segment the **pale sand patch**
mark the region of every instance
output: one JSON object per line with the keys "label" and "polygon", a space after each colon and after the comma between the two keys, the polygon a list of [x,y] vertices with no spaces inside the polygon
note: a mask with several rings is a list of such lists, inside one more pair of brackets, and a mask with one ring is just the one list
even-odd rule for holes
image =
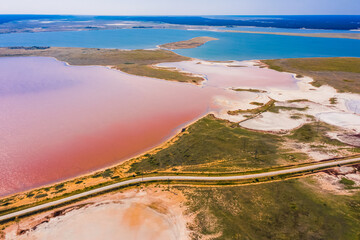
{"label": "pale sand patch", "polygon": [[265,112],[258,116],[254,118],[240,123],[239,125],[246,128],[250,129],[266,131],[282,132],[291,130],[292,129],[297,128],[304,124],[307,120],[304,118],[297,119],[293,119],[289,116],[292,114],[287,111],[280,111],[279,113]]}
{"label": "pale sand patch", "polygon": [[[350,166],[349,167],[345,166],[342,166],[328,171],[319,173],[314,176],[318,183],[318,186],[323,190],[333,193],[341,195],[350,195],[360,190],[355,188],[360,186],[360,174],[358,165],[354,167]],[[355,189],[347,189],[345,185],[340,182],[344,178],[353,181]]]}
{"label": "pale sand patch", "polygon": [[233,122],[239,122],[244,120],[247,119],[244,115],[238,114],[240,115],[230,115],[229,116],[228,111],[234,111],[240,109],[245,110],[258,108],[259,106],[250,103],[255,102],[265,104],[270,100],[265,94],[261,93],[244,92],[240,92],[237,94],[241,95],[241,99],[232,99],[228,97],[224,96],[216,96],[214,99],[214,103],[219,106],[221,106],[221,108],[219,112],[215,113],[215,117]]}
{"label": "pale sand patch", "polygon": [[346,178],[355,182],[354,186],[355,185],[356,186],[360,186],[360,174],[352,173],[350,174],[346,174]]}
{"label": "pale sand patch", "polygon": [[288,139],[287,141],[283,143],[283,148],[288,149],[288,148],[297,150],[300,152],[306,153],[309,157],[309,160],[321,161],[322,160],[327,159],[344,156],[349,154],[345,149],[343,150],[339,150],[336,146],[325,144],[321,144],[319,148],[314,147],[312,142],[310,143],[302,143],[291,140]]}
{"label": "pale sand patch", "polygon": [[339,183],[340,179],[336,176],[327,174],[322,172],[316,175],[315,176],[316,181],[317,179],[318,185],[322,190],[333,193],[341,195],[347,195],[351,194],[349,193],[343,189],[343,185]]}
{"label": "pale sand patch", "polygon": [[176,68],[183,71],[190,72],[194,74],[204,74],[208,80],[205,85],[222,88],[252,88],[265,90],[269,88],[279,87],[280,88],[296,88],[296,80],[294,79],[292,74],[279,72],[269,69],[255,66],[256,62],[252,61],[247,61],[239,62],[235,61],[231,62],[212,62],[193,59],[193,61],[188,61],[169,63],[161,63],[156,66],[171,68]]}
{"label": "pale sand patch", "polygon": [[[84,239],[90,240],[94,239],[135,239],[148,240],[157,239],[161,240],[182,239],[189,239],[189,232],[186,227],[188,219],[184,215],[184,210],[181,204],[184,200],[184,198],[179,191],[174,192],[164,191],[163,188],[153,188],[142,190],[132,189],[122,193],[108,194],[80,202],[82,203],[73,204],[72,207],[80,206],[56,217],[48,217],[50,212],[27,218],[20,222],[20,229],[24,230],[27,229],[36,228],[18,236],[16,233],[16,226],[14,225],[5,230],[7,234],[5,239],[50,239],[54,240],[61,239],[73,240]],[[49,221],[39,225],[38,224],[45,220]],[[85,203],[85,207],[80,205]]]}
{"label": "pale sand patch", "polygon": [[[312,79],[308,77],[299,78],[297,84],[299,89],[278,89],[274,88],[264,94],[277,101],[275,105],[293,108],[306,108],[306,111],[298,111],[296,113],[311,115],[329,124],[357,132],[360,132],[360,116],[353,113],[357,111],[357,104],[360,98],[360,96],[356,94],[344,93],[337,93],[335,89],[329,86],[322,86],[318,88],[313,87],[310,83]],[[303,119],[294,120],[289,117],[297,111],[281,111],[280,111],[280,114],[273,114],[263,113],[258,117],[244,122],[239,125],[256,130],[273,131],[290,130],[300,126],[305,123]],[[330,98],[335,98],[337,102],[336,104],[330,104]],[[298,100],[300,99],[304,99],[304,101],[296,102],[290,102],[293,100]]]}
{"label": "pale sand patch", "polygon": [[328,112],[326,113],[321,113],[317,114],[317,116],[320,120],[329,124],[332,125],[351,130],[355,131],[360,134],[360,116],[355,114],[339,112]]}

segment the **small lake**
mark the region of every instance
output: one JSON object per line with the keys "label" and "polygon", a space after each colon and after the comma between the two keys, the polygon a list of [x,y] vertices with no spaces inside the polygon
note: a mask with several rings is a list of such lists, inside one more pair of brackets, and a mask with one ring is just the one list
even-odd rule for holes
{"label": "small lake", "polygon": [[154,48],[158,45],[166,43],[190,39],[194,37],[207,36],[218,38],[220,40],[210,42],[199,48],[190,49],[176,50],[175,52],[186,56],[208,60],[240,60],[263,59],[286,58],[315,57],[340,57],[338,56],[360,57],[360,40],[348,39],[320,38],[289,36],[262,34],[238,33],[166,29],[122,29],[118,30],[81,31],[69,32],[53,32],[0,34],[0,47],[13,46],[47,46],[70,47],[107,48],[134,49],[149,49]]}

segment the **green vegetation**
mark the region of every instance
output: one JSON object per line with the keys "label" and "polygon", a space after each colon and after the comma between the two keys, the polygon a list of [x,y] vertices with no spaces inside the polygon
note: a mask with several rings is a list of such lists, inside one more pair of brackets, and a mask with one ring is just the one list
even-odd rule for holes
{"label": "green vegetation", "polygon": [[59,184],[54,187],[56,191],[57,190],[62,189],[63,188],[65,184],[64,183],[60,183],[62,184]]}
{"label": "green vegetation", "polygon": [[154,77],[166,80],[179,81],[183,82],[198,83],[204,80],[200,77],[195,77],[185,73],[152,67],[152,65],[164,62],[173,62],[190,60],[190,58],[181,56],[173,52],[165,50],[133,50],[129,51],[116,49],[79,48],[62,48],[58,47],[42,48],[0,48],[0,57],[11,56],[37,56],[54,57],[60,61],[64,61],[72,65],[91,65],[114,66],[118,69],[127,73],[141,76]]}
{"label": "green vegetation", "polygon": [[329,99],[330,104],[337,104],[337,98],[334,97],[332,98]]}
{"label": "green vegetation", "polygon": [[244,91],[249,92],[260,93],[264,93],[267,91],[256,89],[244,89],[238,88],[236,89],[232,89],[232,90],[241,92]]}
{"label": "green vegetation", "polygon": [[289,100],[286,102],[290,103],[305,102],[309,102],[309,100],[307,99],[297,99],[293,100]]}
{"label": "green vegetation", "polygon": [[315,142],[328,144],[336,146],[344,146],[346,145],[337,140],[332,139],[326,136],[326,134],[330,131],[334,129],[334,127],[325,123],[321,122],[314,122],[316,123],[312,123],[306,124],[299,128],[293,131],[289,138],[300,142],[309,143],[315,143]]}
{"label": "green vegetation", "polygon": [[334,195],[319,192],[315,187],[309,187],[309,183],[315,185],[311,179],[296,179],[279,182],[235,187],[207,188],[180,188],[188,199],[187,203],[191,212],[196,213],[195,224],[190,226],[195,233],[192,237],[196,239],[202,235],[216,236],[210,239],[311,239],[360,239],[360,193],[352,196]]}
{"label": "green vegetation", "polygon": [[250,102],[251,105],[262,106],[265,104],[258,102]]}
{"label": "green vegetation", "polygon": [[148,65],[142,65],[136,64],[128,65],[125,64],[121,65],[117,65],[116,68],[120,69],[120,70],[130,74],[141,76],[151,77],[161,79],[168,80],[172,81],[185,82],[199,83],[204,80],[203,78],[199,77],[192,76],[191,74],[187,73],[183,73],[178,71],[165,69],[166,68],[159,68]]}
{"label": "green vegetation", "polygon": [[231,111],[226,112],[230,115],[238,115],[243,113],[258,114],[262,113],[263,112],[267,111],[274,106],[275,102],[275,100],[271,99],[270,101],[258,108],[253,109],[241,110],[242,109]]}
{"label": "green vegetation", "polygon": [[48,194],[46,193],[42,194],[39,194],[34,197],[36,198],[42,198],[48,196]]}
{"label": "green vegetation", "polygon": [[211,116],[207,116],[190,126],[187,131],[176,141],[172,145],[153,154],[145,155],[143,159],[132,164],[129,172],[144,172],[169,169],[180,166],[182,171],[191,171],[222,172],[232,170],[238,170],[263,168],[278,165],[279,160],[291,162],[295,162],[306,159],[305,154],[295,153],[283,150],[280,147],[282,140],[281,136],[256,132],[233,126],[225,121],[217,119]]}
{"label": "green vegetation", "polygon": [[309,108],[307,107],[302,108],[294,107],[278,106],[272,105],[274,106],[271,106],[268,110],[269,112],[278,113],[279,113],[280,110],[285,111],[293,111],[291,110],[300,111],[305,111]]}
{"label": "green vegetation", "polygon": [[341,185],[342,184],[346,186],[344,187],[352,187],[355,183],[355,182],[344,177],[340,180]]}
{"label": "green vegetation", "polygon": [[266,60],[262,60],[262,62],[268,65],[273,70],[291,72],[301,75],[309,76],[314,79],[313,85],[317,87],[324,85],[329,85],[341,92],[347,92],[360,93],[360,58],[304,58],[300,59],[286,59]]}
{"label": "green vegetation", "polygon": [[304,58],[300,59],[287,59],[265,60],[261,61],[269,65],[272,69],[277,68],[276,70],[282,71],[286,71],[287,67],[290,67],[306,71],[333,71],[338,72],[340,71],[345,72],[349,72],[360,73],[360,58]]}
{"label": "green vegetation", "polygon": [[302,116],[298,114],[293,114],[295,115],[291,115],[290,118],[293,119],[301,119],[302,117]]}
{"label": "green vegetation", "polygon": [[170,49],[184,49],[195,48],[201,46],[206,43],[210,41],[218,40],[217,38],[207,37],[196,37],[189,40],[176,42],[160,45],[161,48]]}

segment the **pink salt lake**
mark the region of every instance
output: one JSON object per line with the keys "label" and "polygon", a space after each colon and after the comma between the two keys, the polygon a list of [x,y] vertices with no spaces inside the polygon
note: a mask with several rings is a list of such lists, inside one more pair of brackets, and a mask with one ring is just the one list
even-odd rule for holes
{"label": "pink salt lake", "polygon": [[[295,87],[294,81],[290,74],[252,67],[236,68],[242,74],[228,75],[226,67],[222,66],[223,78],[217,65],[215,70],[210,69],[192,69],[195,71],[204,71],[208,78],[208,82],[204,87],[131,75],[99,66],[69,66],[52,58],[35,57],[0,58],[0,196],[6,195],[69,178],[118,163],[154,147],[172,136],[185,125],[210,112],[217,112],[221,106],[214,105],[214,97],[224,96],[230,99],[247,99],[252,93],[230,91],[223,88],[241,86],[266,88],[274,86]],[[213,70],[215,75],[210,74]]]}

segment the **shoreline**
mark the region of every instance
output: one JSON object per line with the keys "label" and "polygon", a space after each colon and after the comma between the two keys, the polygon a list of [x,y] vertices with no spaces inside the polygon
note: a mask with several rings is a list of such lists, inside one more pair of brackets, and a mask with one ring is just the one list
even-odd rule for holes
{"label": "shoreline", "polygon": [[127,157],[123,160],[119,160],[119,162],[94,170],[90,170],[89,172],[85,172],[73,177],[68,178],[64,178],[60,180],[52,182],[47,183],[47,184],[21,191],[13,193],[8,195],[0,196],[0,201],[7,198],[15,196],[20,194],[24,194],[27,192],[41,189],[53,186],[64,182],[73,181],[79,178],[87,177],[106,170],[116,167],[134,159],[138,158],[148,153],[155,151],[160,148],[161,149],[174,140],[182,133],[182,129],[187,128],[198,121],[204,117],[208,115],[213,114],[213,112],[206,112],[208,113],[202,114],[194,119],[184,123],[172,130],[173,134],[171,133],[160,142],[148,148],[141,151],[130,157]]}
{"label": "shoreline", "polygon": [[232,30],[225,30],[219,29],[217,30],[208,30],[208,31],[233,33],[237,33],[258,34],[276,35],[287,36],[293,36],[304,37],[325,38],[330,38],[347,39],[351,39],[360,40],[360,33],[355,32],[353,33],[302,33],[282,32],[272,32],[256,31],[252,31]]}
{"label": "shoreline", "polygon": [[189,39],[189,40],[173,42],[159,45],[156,46],[160,48],[161,49],[169,50],[186,49],[190,49],[199,47],[211,41],[215,41],[219,40],[218,38],[208,37],[194,37],[196,38]]}

